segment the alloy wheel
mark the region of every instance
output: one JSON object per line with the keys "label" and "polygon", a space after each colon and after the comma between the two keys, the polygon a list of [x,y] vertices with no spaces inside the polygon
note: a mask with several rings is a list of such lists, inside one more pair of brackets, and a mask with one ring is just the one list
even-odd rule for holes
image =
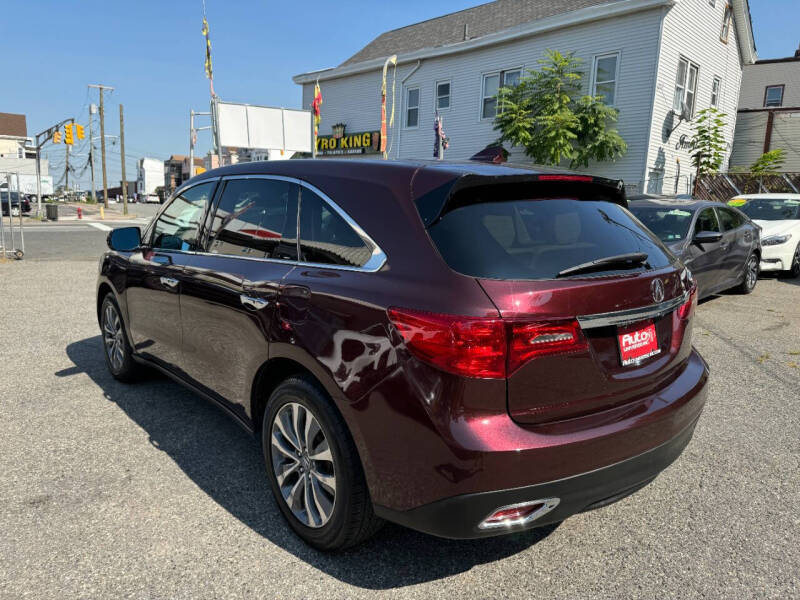
{"label": "alloy wheel", "polygon": [[115,371],[119,371],[122,367],[124,362],[124,336],[122,328],[122,323],[116,309],[112,303],[108,302],[105,307],[103,322],[103,334],[106,353],[112,367]]}
{"label": "alloy wheel", "polygon": [[271,429],[271,455],[273,470],[282,497],[293,514],[303,524],[312,528],[319,528],[327,523],[333,512],[336,495],[336,476],[334,460],[328,440],[318,421],[309,409],[298,403],[290,402],[281,407],[274,417]]}
{"label": "alloy wheel", "polygon": [[799,244],[795,251],[790,271],[793,276],[797,277],[800,273],[800,246]]}
{"label": "alloy wheel", "polygon": [[756,284],[758,276],[758,262],[756,256],[752,255],[748,260],[746,271],[746,284],[748,289],[753,289]]}

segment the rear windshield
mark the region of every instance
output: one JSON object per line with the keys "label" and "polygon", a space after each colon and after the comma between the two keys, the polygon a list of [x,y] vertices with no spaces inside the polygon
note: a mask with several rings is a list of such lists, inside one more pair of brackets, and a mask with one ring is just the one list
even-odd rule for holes
{"label": "rear windshield", "polygon": [[[429,228],[430,235],[445,260],[452,269],[469,276],[494,279],[553,279],[564,270],[599,259],[635,253],[647,253],[646,264],[636,265],[638,269],[663,267],[670,263],[670,258],[656,237],[644,228],[621,206],[609,202],[563,198],[548,198],[474,203],[451,210]],[[612,263],[607,268],[572,277],[606,275],[631,269]]]}
{"label": "rear windshield", "polygon": [[691,224],[693,212],[680,208],[642,206],[630,205],[630,211],[662,241],[668,243],[680,241],[686,238]]}

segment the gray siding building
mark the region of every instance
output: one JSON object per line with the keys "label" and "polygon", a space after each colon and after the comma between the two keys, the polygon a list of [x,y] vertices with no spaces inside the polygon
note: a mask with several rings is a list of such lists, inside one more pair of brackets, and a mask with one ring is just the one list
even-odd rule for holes
{"label": "gray siding building", "polygon": [[[742,67],[754,62],[756,58],[747,0],[617,0],[500,0],[382,34],[338,67],[308,72],[293,77],[302,87],[302,107],[311,106],[315,82],[319,83],[324,98],[320,136],[331,135],[333,125],[345,124],[347,132],[374,132],[380,129],[381,70],[388,55],[397,54],[398,64],[393,90],[390,70],[387,106],[391,107],[392,90],[396,96],[395,124],[387,138],[391,158],[432,158],[434,117],[437,108],[451,143],[446,159],[467,159],[498,138],[492,123],[496,108],[492,97],[500,85],[511,85],[528,70],[537,68],[547,49],[573,52],[584,61],[584,92],[604,95],[619,111],[618,130],[628,144],[628,153],[616,162],[590,165],[588,171],[625,180],[630,189],[660,193],[682,193],[691,189],[692,173],[688,141],[693,132],[691,121],[680,121],[676,114],[686,102],[692,116],[704,107],[717,106],[730,116],[725,138],[732,144]],[[510,148],[512,162],[526,162],[522,149]]]}
{"label": "gray siding building", "polygon": [[762,153],[779,148],[785,150],[787,159],[783,167],[786,172],[800,172],[800,48],[793,57],[778,59],[761,60],[744,68],[740,95],[738,116],[731,165],[749,167]]}

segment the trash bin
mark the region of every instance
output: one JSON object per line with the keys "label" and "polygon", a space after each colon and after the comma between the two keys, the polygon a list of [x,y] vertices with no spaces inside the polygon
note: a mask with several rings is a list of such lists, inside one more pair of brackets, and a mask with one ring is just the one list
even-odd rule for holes
{"label": "trash bin", "polygon": [[58,208],[59,208],[57,204],[46,204],[46,216],[48,220],[54,221],[58,221]]}

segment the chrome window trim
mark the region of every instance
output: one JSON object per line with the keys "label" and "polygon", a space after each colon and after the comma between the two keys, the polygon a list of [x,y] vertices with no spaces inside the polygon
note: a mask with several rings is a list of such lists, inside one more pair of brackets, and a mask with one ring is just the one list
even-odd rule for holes
{"label": "chrome window trim", "polygon": [[[222,181],[242,179],[263,179],[276,180],[294,183],[306,188],[317,195],[354,230],[359,237],[366,243],[373,246],[373,251],[369,260],[362,267],[321,263],[314,263],[305,261],[250,257],[227,254],[203,252],[199,251],[194,253],[200,255],[219,256],[300,266],[304,266],[360,272],[378,272],[387,261],[387,256],[376,242],[337,204],[328,196],[317,187],[300,179],[286,176],[262,174],[240,174],[220,177]],[[300,232],[298,227],[297,235],[299,239]]]}
{"label": "chrome window trim", "polygon": [[676,309],[687,301],[689,297],[689,292],[684,293],[672,299],[653,305],[619,311],[589,315],[578,316],[577,319],[583,329],[599,328],[600,327],[625,325],[646,319],[660,317]]}

